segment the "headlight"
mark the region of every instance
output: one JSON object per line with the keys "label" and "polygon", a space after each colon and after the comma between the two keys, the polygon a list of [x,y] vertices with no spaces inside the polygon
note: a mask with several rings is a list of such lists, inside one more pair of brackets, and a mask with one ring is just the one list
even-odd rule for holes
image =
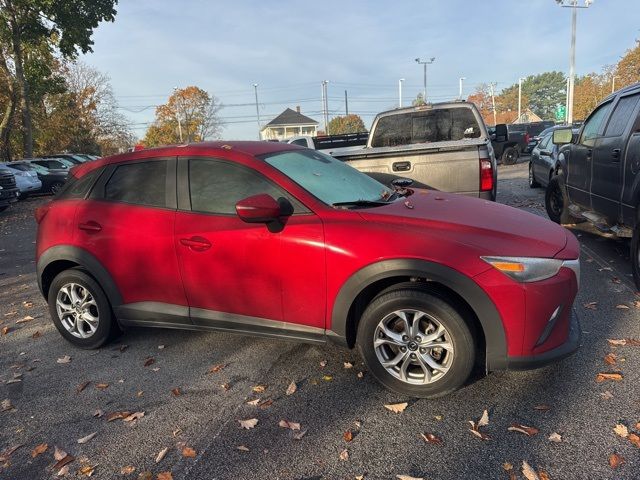
{"label": "headlight", "polygon": [[547,279],[556,275],[563,265],[563,260],[542,258],[518,257],[480,257],[486,262],[518,282],[533,282]]}

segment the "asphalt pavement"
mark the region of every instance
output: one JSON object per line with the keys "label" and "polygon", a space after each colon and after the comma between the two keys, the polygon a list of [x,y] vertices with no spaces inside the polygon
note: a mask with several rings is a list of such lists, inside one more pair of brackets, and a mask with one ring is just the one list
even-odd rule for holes
{"label": "asphalt pavement", "polygon": [[[552,479],[637,479],[640,475],[640,450],[617,424],[625,426],[629,434],[640,434],[640,346],[610,344],[607,339],[640,339],[640,314],[628,264],[628,241],[599,236],[583,224],[571,228],[582,244],[582,286],[575,304],[583,326],[583,345],[577,354],[561,362],[534,371],[493,373],[479,376],[462,390],[438,400],[414,400],[386,391],[369,375],[357,353],[331,345],[319,346],[227,334],[132,328],[114,343],[94,352],[73,348],[56,332],[36,285],[34,257],[35,225],[32,210],[47,199],[27,199],[0,215],[0,355],[0,437],[0,479],[55,478],[55,446],[69,455],[66,478],[153,478],[169,471],[174,479],[391,479],[399,475],[428,479],[496,479],[523,478],[523,462]],[[526,161],[499,169],[498,201],[545,216],[543,190],[528,188]],[[478,421],[486,408],[490,423],[479,429],[489,438],[485,441],[470,432],[469,420]],[[539,430],[530,436],[507,428],[517,423]],[[620,380],[596,381],[599,373],[621,374]],[[401,414],[385,409],[385,405],[408,402]],[[240,420],[258,419],[253,428],[242,428]],[[427,443],[420,434],[434,434],[441,442]],[[286,395],[292,381],[297,385],[294,393]],[[561,442],[549,441],[551,434],[559,434]],[[614,469],[609,462],[620,461]]]}

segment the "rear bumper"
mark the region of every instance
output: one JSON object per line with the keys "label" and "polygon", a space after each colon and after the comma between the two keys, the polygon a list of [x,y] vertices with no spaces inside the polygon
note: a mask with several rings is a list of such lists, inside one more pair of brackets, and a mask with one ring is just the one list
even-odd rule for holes
{"label": "rear bumper", "polygon": [[579,319],[575,309],[571,309],[569,333],[566,341],[555,348],[533,356],[529,356],[507,357],[507,369],[512,370],[524,370],[535,369],[556,362],[573,354],[579,349],[581,337],[581,328]]}

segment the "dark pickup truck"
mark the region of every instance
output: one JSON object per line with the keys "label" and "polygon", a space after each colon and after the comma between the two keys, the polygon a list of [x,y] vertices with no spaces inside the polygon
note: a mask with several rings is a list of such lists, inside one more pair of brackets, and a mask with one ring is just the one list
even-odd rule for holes
{"label": "dark pickup truck", "polygon": [[13,203],[18,201],[20,192],[16,185],[15,176],[7,169],[0,169],[0,212],[5,210]]}
{"label": "dark pickup truck", "polygon": [[579,221],[588,221],[601,231],[615,234],[620,237],[631,238],[631,258],[634,280],[640,290],[640,83],[622,89],[606,98],[589,116],[577,134],[573,134],[570,127],[553,130],[553,143],[561,146],[558,153],[559,171],[550,181],[546,191],[545,202],[547,213],[552,220],[561,224],[575,223]]}
{"label": "dark pickup truck", "polygon": [[[521,154],[530,154],[536,144],[531,144],[531,139],[538,135],[545,129],[554,125],[552,121],[537,122],[517,124],[500,124],[493,128],[492,135],[492,144],[497,158],[499,158],[504,165],[510,165],[515,164]],[[501,125],[506,128],[506,136],[499,133]]]}

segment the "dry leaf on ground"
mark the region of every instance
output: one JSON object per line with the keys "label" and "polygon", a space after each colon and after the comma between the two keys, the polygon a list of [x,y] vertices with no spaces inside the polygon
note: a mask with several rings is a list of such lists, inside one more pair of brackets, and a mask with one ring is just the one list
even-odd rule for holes
{"label": "dry leaf on ground", "polygon": [[95,470],[96,466],[97,465],[91,466],[87,465],[82,467],[78,470],[78,474],[86,476],[92,476]]}
{"label": "dry leaf on ground", "polygon": [[7,449],[0,453],[0,463],[3,463],[9,460],[10,456],[17,450],[23,446],[23,444],[19,444],[14,446]]}
{"label": "dry leaf on ground", "polygon": [[208,373],[217,373],[221,371],[221,370],[225,368],[226,364],[217,364],[212,366],[211,366],[208,371]]}
{"label": "dry leaf on ground", "polygon": [[250,451],[249,448],[244,445],[239,445],[235,448],[238,450],[246,452]]}
{"label": "dry leaf on ground", "polygon": [[256,393],[264,393],[267,387],[268,386],[262,385],[259,385],[252,387],[252,391]]}
{"label": "dry leaf on ground", "polygon": [[64,355],[66,356],[61,357],[56,360],[56,363],[61,364],[66,364],[70,363],[72,359],[71,358],[69,355]]}
{"label": "dry leaf on ground", "polygon": [[594,302],[589,302],[584,304],[584,308],[592,310],[596,310],[598,302]]}
{"label": "dry leaf on ground", "polygon": [[615,381],[621,381],[623,377],[622,374],[618,373],[598,373],[596,377],[596,382],[600,383],[608,380]]}
{"label": "dry leaf on ground", "polygon": [[162,472],[157,474],[157,480],[173,480],[172,473],[170,472]]}
{"label": "dry leaf on ground", "polygon": [[158,463],[162,461],[168,452],[169,451],[169,447],[165,447],[159,452],[155,459],[155,463]]}
{"label": "dry leaf on ground", "polygon": [[308,430],[299,430],[301,431],[294,432],[292,438],[295,440],[301,440],[306,434]]}
{"label": "dry leaf on ground", "polygon": [[16,324],[21,324],[29,322],[35,319],[31,316],[26,316],[16,321]]}
{"label": "dry leaf on ground", "polygon": [[562,436],[559,434],[555,432],[548,437],[549,440],[553,442],[558,443],[562,442]]}
{"label": "dry leaf on ground", "polygon": [[67,456],[67,452],[66,452],[58,447],[56,445],[54,448],[54,459],[57,461],[61,460]]}
{"label": "dry leaf on ground", "polygon": [[617,356],[613,353],[608,353],[610,354],[605,355],[604,360],[605,363],[609,365],[615,365],[617,360]]}
{"label": "dry leaf on ground", "polygon": [[551,406],[547,404],[541,404],[534,406],[534,410],[541,411],[546,411],[551,409]]}
{"label": "dry leaf on ground", "polygon": [[1,331],[2,333],[2,335],[7,335],[10,331],[11,330],[9,326],[4,326],[6,327],[3,327]]}
{"label": "dry leaf on ground", "polygon": [[75,459],[76,458],[71,455],[67,454],[67,455],[57,461],[57,463],[51,468],[55,471],[57,471],[61,469],[67,465],[75,460]]}
{"label": "dry leaf on ground", "polygon": [[34,458],[43,453],[47,451],[48,447],[48,444],[44,443],[38,445],[32,450],[31,454],[32,458]]}
{"label": "dry leaf on ground", "polygon": [[528,480],[540,480],[540,478],[533,468],[525,461],[523,461],[522,466],[522,473],[524,477]]}
{"label": "dry leaf on ground", "polygon": [[608,400],[612,398],[613,398],[613,394],[609,391],[607,389],[607,391],[600,393],[600,395],[603,399]]}
{"label": "dry leaf on ground", "polygon": [[509,431],[513,431],[525,434],[525,435],[530,436],[537,435],[535,434],[539,433],[539,429],[532,427],[520,424],[513,423],[508,429]]}
{"label": "dry leaf on ground", "polygon": [[634,433],[632,433],[628,435],[627,438],[632,444],[639,448],[640,448],[640,436]]}
{"label": "dry leaf on ground", "polygon": [[76,393],[81,393],[91,382],[89,381],[87,381],[82,383],[76,387]]}
{"label": "dry leaf on ground", "polygon": [[108,414],[106,418],[107,422],[111,422],[119,419],[123,419],[130,415],[131,412],[127,411],[118,411]]}
{"label": "dry leaf on ground", "polygon": [[408,404],[407,402],[401,402],[403,403],[391,404],[385,404],[384,407],[385,408],[390,411],[396,413],[401,413],[407,408]]}
{"label": "dry leaf on ground", "polygon": [[340,452],[339,457],[341,461],[347,461],[349,458],[349,454],[347,449],[344,449]]}
{"label": "dry leaf on ground", "polygon": [[293,380],[289,385],[285,393],[286,393],[287,396],[293,395],[296,391],[297,390],[297,386],[295,382]]}
{"label": "dry leaf on ground", "polygon": [[97,435],[97,432],[94,432],[90,434],[77,440],[77,443],[80,444],[84,444],[88,442],[92,439]]}
{"label": "dry leaf on ground", "polygon": [[350,362],[344,362],[343,365],[344,369],[349,369],[353,368],[353,364]]}
{"label": "dry leaf on ground", "polygon": [[350,430],[346,430],[343,434],[343,438],[346,442],[350,442],[352,441],[354,436],[352,431]]}
{"label": "dry leaf on ground", "polygon": [[619,465],[625,462],[624,458],[621,456],[617,454],[613,453],[608,457],[608,461],[610,466],[612,469],[616,469]]}
{"label": "dry leaf on ground", "polygon": [[434,434],[430,433],[423,434],[421,433],[420,435],[423,440],[427,443],[434,444],[440,444],[442,443],[442,439]]}
{"label": "dry leaf on ground", "polygon": [[240,423],[240,427],[244,429],[250,429],[254,428],[257,424],[259,419],[253,418],[252,419],[240,420],[237,421]]}
{"label": "dry leaf on ground", "polygon": [[145,413],[144,411],[139,411],[141,412],[135,412],[127,416],[122,420],[125,422],[131,422],[139,419],[143,417],[144,417]]}
{"label": "dry leaf on ground", "polygon": [[155,359],[152,357],[148,357],[144,362],[144,367],[147,367],[155,363]]}
{"label": "dry leaf on ground", "polygon": [[130,465],[121,468],[121,474],[124,475],[129,475],[135,471],[135,467]]}
{"label": "dry leaf on ground", "polygon": [[470,421],[469,422],[471,426],[470,432],[479,438],[483,440],[490,440],[490,437],[485,434],[478,429],[489,424],[489,418],[488,411],[485,409],[479,421],[478,422]]}
{"label": "dry leaf on ground", "polygon": [[414,477],[407,475],[403,475],[399,474],[401,475],[396,475],[396,478],[399,480],[424,480],[424,478],[422,477]]}
{"label": "dry leaf on ground", "polygon": [[260,403],[260,398],[255,398],[257,399],[252,400],[245,402],[249,405],[256,406]]}
{"label": "dry leaf on ground", "polygon": [[196,452],[193,448],[184,446],[186,447],[182,448],[182,454],[184,457],[193,458],[196,456]]}
{"label": "dry leaf on ground", "polygon": [[10,399],[6,399],[1,402],[0,403],[0,409],[2,412],[11,410],[15,408],[11,402]]}
{"label": "dry leaf on ground", "polygon": [[615,434],[623,438],[627,438],[629,434],[627,427],[621,424],[617,424],[614,428],[613,430]]}
{"label": "dry leaf on ground", "polygon": [[109,384],[107,383],[99,383],[95,385],[95,388],[100,390],[104,390],[108,388],[109,386]]}
{"label": "dry leaf on ground", "polygon": [[171,393],[176,397],[181,395],[181,391],[180,388],[176,387],[171,390]]}
{"label": "dry leaf on ground", "polygon": [[629,309],[630,307],[624,304],[619,304],[614,308],[619,309]]}
{"label": "dry leaf on ground", "polygon": [[301,427],[300,423],[292,422],[285,420],[280,420],[279,425],[279,426],[283,428],[287,428],[293,430],[299,430],[302,428]]}

